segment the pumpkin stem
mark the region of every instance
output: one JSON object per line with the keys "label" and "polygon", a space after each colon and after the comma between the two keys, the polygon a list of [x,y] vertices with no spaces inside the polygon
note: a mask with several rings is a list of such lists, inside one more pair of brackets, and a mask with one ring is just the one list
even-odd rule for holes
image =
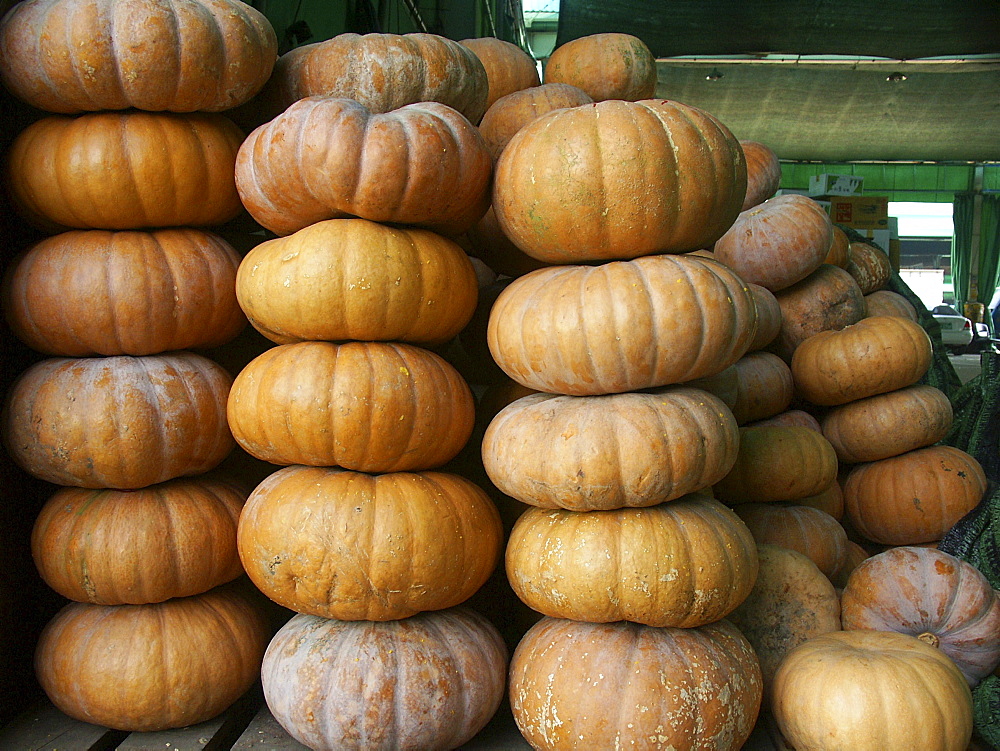
{"label": "pumpkin stem", "polygon": [[938,647],[940,643],[938,636],[929,632],[925,632],[920,634],[917,638],[926,643],[934,647]]}

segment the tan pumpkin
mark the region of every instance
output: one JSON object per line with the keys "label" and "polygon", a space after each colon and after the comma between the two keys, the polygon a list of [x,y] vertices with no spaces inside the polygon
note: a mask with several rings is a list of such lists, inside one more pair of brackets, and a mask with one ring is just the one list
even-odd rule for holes
{"label": "tan pumpkin", "polygon": [[524,126],[512,138],[497,161],[492,202],[503,231],[528,255],[551,264],[634,258],[662,252],[680,253],[708,247],[728,229],[738,214],[746,189],[746,166],[737,140],[721,122],[702,110],[668,100],[625,101],[611,100],[549,112]]}
{"label": "tan pumpkin", "polygon": [[717,397],[731,410],[735,407],[739,396],[739,379],[735,363],[713,375],[684,382],[683,385],[705,391]]}
{"label": "tan pumpkin", "polygon": [[842,567],[847,555],[847,536],[845,530],[833,516],[822,510],[811,506],[769,503],[748,503],[735,506],[733,510],[744,521],[758,545],[765,544],[776,545],[797,551],[812,560],[824,575],[831,579]]}
{"label": "tan pumpkin", "polygon": [[493,157],[497,159],[516,132],[535,119],[553,110],[593,103],[593,99],[580,88],[564,83],[547,83],[540,86],[535,86],[510,93],[498,99],[490,106],[479,125],[480,130]]}
{"label": "tan pumpkin", "polygon": [[468,254],[479,258],[497,273],[512,277],[520,276],[547,265],[525,254],[505,235],[497,220],[495,212],[491,206],[481,219],[465,233],[465,237],[469,242]]}
{"label": "tan pumpkin", "polygon": [[975,458],[957,448],[940,445],[920,449],[875,462],[857,465],[848,476],[844,488],[846,513],[851,523],[864,538],[888,545],[909,545],[940,540],[955,523],[978,504],[985,492],[987,485],[985,473]]}
{"label": "tan pumpkin", "polygon": [[590,622],[608,622],[626,620],[653,626],[694,627],[722,619],[747,596],[757,575],[756,548],[748,529],[730,509],[704,494],[695,494],[650,508],[581,513],[562,509],[531,508],[519,517],[511,533],[506,550],[506,571],[512,587],[521,600],[544,615]]}
{"label": "tan pumpkin", "polygon": [[256,598],[231,584],[203,594],[154,604],[111,606],[75,603],[64,606],[42,631],[35,654],[35,670],[39,683],[55,706],[70,717],[91,724],[128,731],[152,731],[189,726],[214,718],[250,689],[259,676],[261,662],[270,634],[268,618]]}
{"label": "tan pumpkin", "polygon": [[40,241],[11,263],[0,294],[6,318],[15,334],[32,348],[46,354],[81,357],[95,355],[145,355],[181,349],[217,347],[235,338],[247,323],[235,296],[235,280],[240,257],[229,243],[216,235],[193,229],[174,229],[145,232],[70,231]]}
{"label": "tan pumpkin", "polygon": [[534,58],[514,43],[493,37],[462,39],[460,44],[471,50],[482,63],[487,75],[488,85],[488,95],[484,110],[488,111],[497,100],[512,93],[540,85],[540,77]]}
{"label": "tan pumpkin", "polygon": [[251,6],[234,0],[196,0],[192,2],[140,0],[124,3],[107,0],[30,0],[14,7],[0,25],[0,78],[10,91],[36,108],[58,113],[135,108],[144,110],[184,112],[226,110],[241,104],[258,92],[270,75],[276,58],[277,38],[265,15]]}
{"label": "tan pumpkin", "polygon": [[745,211],[762,203],[774,196],[780,184],[781,176],[781,169],[778,157],[774,151],[764,144],[757,141],[740,139],[740,145],[743,151],[747,165],[748,181],[747,192],[740,210]]}
{"label": "tan pumpkin", "polygon": [[839,331],[823,331],[804,341],[795,351],[790,363],[797,391],[807,400],[817,405],[834,406],[897,390],[916,383],[928,370],[932,356],[931,341],[924,329],[916,322],[897,317],[878,316],[864,319]]}
{"label": "tan pumpkin", "polygon": [[20,376],[7,393],[2,419],[3,440],[9,454],[19,466],[33,476],[56,484],[92,488],[136,489],[182,476],[201,474],[217,466],[235,445],[226,421],[225,408],[232,379],[220,365],[193,353],[179,352],[142,357],[74,358],[52,358],[33,365]]}
{"label": "tan pumpkin", "polygon": [[752,647],[733,625],[724,620],[698,628],[655,628],[628,622],[597,624],[545,618],[527,632],[512,656],[510,674],[510,702],[517,727],[535,750],[575,749],[579,751],[620,748],[666,748],[737,751],[749,735],[757,716],[762,694],[760,669]]}
{"label": "tan pumpkin", "polygon": [[817,431],[822,432],[821,426],[818,420],[812,415],[800,409],[791,409],[768,418],[748,423],[745,427],[782,426],[797,426],[806,427]]}
{"label": "tan pumpkin", "polygon": [[236,548],[236,528],[247,493],[230,483],[208,478],[174,480],[133,491],[63,488],[50,497],[35,520],[31,539],[32,555],[42,580],[60,594],[72,600],[105,605],[146,604],[199,594],[244,574]]}
{"label": "tan pumpkin", "polygon": [[938,749],[942,751],[965,751],[972,733],[972,700],[968,685],[955,664],[940,651],[911,636],[889,632],[867,631],[843,631],[816,636],[792,650],[778,669],[773,682],[772,709],[783,735],[794,748],[821,748],[833,751],[884,751],[888,749]]}
{"label": "tan pumpkin", "polygon": [[[801,506],[809,506],[820,510],[828,514],[839,522],[843,519],[845,510],[844,505],[843,489],[839,481],[833,483],[825,490],[815,495],[795,500],[795,504]],[[847,545],[850,547],[850,540]]]}
{"label": "tan pumpkin", "polygon": [[412,104],[378,115],[352,99],[313,96],[298,101],[273,120],[253,131],[240,148],[235,165],[236,184],[241,200],[255,220],[278,235],[287,235],[322,220],[351,216],[382,222],[415,225],[452,235],[461,234],[478,221],[489,207],[492,159],[478,130],[454,109],[435,102]]}
{"label": "tan pumpkin", "polygon": [[896,547],[867,559],[856,568],[846,583],[842,597],[844,628],[899,632],[914,636],[939,649],[952,659],[972,686],[991,674],[1000,663],[1000,597],[983,574],[971,564],[939,550],[919,547]]}
{"label": "tan pumpkin", "polygon": [[495,627],[482,616],[461,607],[384,622],[348,622],[297,614],[278,631],[265,653],[261,674],[264,693],[270,712],[292,737],[311,748],[364,749],[412,748],[417,749],[458,749],[488,723],[504,697],[508,651]]}
{"label": "tan pumpkin", "polygon": [[140,112],[98,112],[77,117],[51,116],[32,123],[15,138],[8,152],[6,176],[14,205],[31,222],[51,232],[67,228],[118,230],[223,224],[237,216],[241,208],[233,177],[236,154],[244,137],[235,125],[221,115],[198,113],[184,115]]}
{"label": "tan pumpkin", "polygon": [[851,245],[850,240],[845,232],[838,225],[833,225],[833,241],[829,252],[824,262],[833,265],[846,269],[851,257]]}
{"label": "tan pumpkin", "polygon": [[484,467],[494,485],[503,493],[533,506],[581,511],[652,506],[710,486],[730,470],[738,450],[738,428],[729,410],[718,398],[701,390],[684,387],[671,387],[650,392],[581,397],[532,394],[508,405],[490,423],[481,442]]}
{"label": "tan pumpkin", "polygon": [[427,230],[394,228],[359,219],[340,219],[317,223],[288,237],[263,242],[246,255],[237,273],[236,290],[238,301],[253,326],[277,344],[309,340],[403,341],[419,344],[440,344],[454,337],[465,326],[475,309],[478,291],[475,271],[460,246]]}
{"label": "tan pumpkin", "polygon": [[867,243],[861,242],[851,242],[850,247],[850,258],[845,268],[855,279],[865,295],[884,289],[888,282],[892,271],[889,259],[885,252]]}
{"label": "tan pumpkin", "polygon": [[562,44],[555,48],[546,62],[544,73],[544,83],[567,83],[581,88],[596,101],[611,100],[635,101],[652,98],[655,93],[657,76],[655,59],[646,44],[638,37],[621,33],[600,33],[581,37]]}
{"label": "tan pumpkin", "polygon": [[464,477],[437,472],[371,475],[332,468],[293,466],[274,472],[252,491],[239,521],[238,546],[245,570],[258,588],[272,600],[297,612],[344,620],[396,620],[429,610],[440,610],[466,601],[486,580],[498,562],[503,534],[498,511],[485,492]]}
{"label": "tan pumpkin", "polygon": [[822,418],[823,433],[834,447],[841,462],[852,463],[877,461],[937,443],[947,435],[953,423],[953,409],[950,401],[944,392],[930,385],[915,385],[843,404],[828,411]]}
{"label": "tan pumpkin", "polygon": [[228,400],[228,421],[236,441],[251,455],[270,463],[341,467],[362,472],[387,472],[429,469],[445,464],[459,452],[470,437],[476,414],[471,390],[453,366],[434,353],[410,345],[378,342],[304,342],[272,348],[249,363],[235,379]]}
{"label": "tan pumpkin", "polygon": [[912,303],[903,296],[889,290],[878,290],[865,296],[869,316],[897,316],[907,318],[914,321],[919,321],[918,313]]}
{"label": "tan pumpkin", "polygon": [[738,381],[738,392],[733,414],[740,425],[773,416],[783,412],[789,407],[794,396],[794,387],[790,367],[779,357],[770,352],[748,352],[734,364]]}
{"label": "tan pumpkin", "polygon": [[595,266],[550,267],[515,279],[498,297],[490,314],[486,340],[495,362],[514,380],[540,391],[578,395],[624,392],[688,381],[717,373],[737,361],[747,351],[757,323],[752,294],[734,273],[712,261],[691,256],[660,255]]}
{"label": "tan pumpkin", "polygon": [[781,331],[782,321],[782,314],[780,306],[774,294],[760,285],[748,283],[747,287],[751,290],[754,298],[757,312],[758,325],[756,334],[748,350],[753,351],[762,349],[771,344]]}

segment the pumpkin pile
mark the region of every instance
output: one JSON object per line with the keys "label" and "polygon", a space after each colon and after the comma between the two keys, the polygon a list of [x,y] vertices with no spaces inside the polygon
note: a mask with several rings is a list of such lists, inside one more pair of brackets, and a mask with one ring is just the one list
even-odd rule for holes
{"label": "pumpkin pile", "polygon": [[234,447],[224,411],[232,378],[219,364],[188,350],[214,347],[235,338],[247,323],[233,292],[239,256],[225,240],[203,228],[228,222],[241,210],[232,171],[242,134],[221,112],[244,102],[265,84],[275,59],[276,37],[262,14],[240,2],[193,3],[28,0],[13,7],[0,24],[0,78],[17,97],[49,113],[18,134],[8,154],[6,178],[14,205],[26,220],[49,235],[12,260],[2,287],[3,310],[14,334],[46,357],[18,377],[6,396],[2,421],[3,443],[17,464],[37,478],[62,486],[46,503],[33,526],[32,552],[43,581],[72,601],[44,629],[36,649],[36,676],[55,705],[76,719],[125,730],[155,730],[189,725],[215,716],[243,694],[255,680],[270,628],[259,604],[233,581],[243,574],[236,548],[236,524],[247,494],[234,484],[206,476]]}

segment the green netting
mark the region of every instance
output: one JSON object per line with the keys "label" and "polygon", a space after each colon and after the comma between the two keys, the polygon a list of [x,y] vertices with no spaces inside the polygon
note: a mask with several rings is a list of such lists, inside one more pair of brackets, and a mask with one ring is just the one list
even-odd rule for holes
{"label": "green netting", "polygon": [[[808,189],[810,177],[821,174],[845,174],[864,177],[863,194],[885,195],[892,201],[951,202],[955,193],[970,191],[973,187],[974,165],[970,164],[953,165],[939,164],[881,163],[801,163],[789,162],[782,164],[781,188],[804,190]],[[1000,170],[991,170],[996,176],[997,188],[1000,188]]]}
{"label": "green netting", "polygon": [[1000,748],[1000,677],[994,676],[989,676],[973,689],[973,704],[975,727],[979,737],[993,748]]}

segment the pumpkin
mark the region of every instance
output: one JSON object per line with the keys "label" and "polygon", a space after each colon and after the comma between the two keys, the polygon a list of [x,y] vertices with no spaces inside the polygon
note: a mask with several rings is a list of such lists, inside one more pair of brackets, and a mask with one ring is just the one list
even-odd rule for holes
{"label": "pumpkin", "polygon": [[706,377],[686,381],[683,385],[705,391],[719,398],[731,411],[736,405],[739,395],[740,382],[735,363],[721,371]]}
{"label": "pumpkin", "polygon": [[740,211],[745,211],[763,203],[774,196],[780,184],[781,176],[780,162],[774,151],[764,144],[756,141],[748,140],[740,140],[740,145],[743,151],[747,166],[748,180],[746,195]]}
{"label": "pumpkin", "polygon": [[287,237],[263,242],[249,252],[241,263],[236,280],[236,296],[253,327],[278,344],[309,340],[332,340],[401,341],[419,344],[440,344],[454,337],[467,323],[475,309],[477,297],[477,276],[468,258],[458,245],[427,230],[394,228],[359,219],[337,219],[318,223]]}
{"label": "pumpkin", "polygon": [[525,51],[513,43],[493,37],[463,39],[459,43],[472,51],[483,65],[487,75],[488,85],[488,95],[484,111],[488,110],[498,99],[520,90],[540,86],[540,79],[535,60]]}
{"label": "pumpkin", "polygon": [[804,279],[822,265],[832,244],[832,224],[829,216],[815,200],[796,194],[789,194],[772,198],[739,214],[731,226],[715,243],[713,250],[716,259],[730,267],[746,281],[761,285],[773,292],[778,292]]}
{"label": "pumpkin", "polygon": [[821,426],[818,420],[812,415],[800,409],[791,409],[771,417],[749,423],[744,427],[783,426],[798,426],[810,428],[818,432],[822,432]]}
{"label": "pumpkin", "polygon": [[476,405],[477,419],[483,426],[487,426],[502,409],[518,399],[538,392],[523,386],[508,378],[504,378],[501,382],[489,384],[482,392]]}
{"label": "pumpkin", "polygon": [[[809,506],[825,512],[838,521],[841,521],[844,515],[844,506],[843,489],[839,481],[833,483],[825,490],[815,495],[795,500],[795,504],[801,506]],[[850,540],[847,545],[850,547]]]}
{"label": "pumpkin", "polygon": [[847,546],[847,555],[841,567],[831,579],[835,587],[842,591],[845,588],[851,574],[857,568],[866,560],[870,557],[870,553],[866,549],[856,542],[849,540]]}
{"label": "pumpkin", "polygon": [[545,64],[544,83],[565,83],[579,87],[596,101],[611,100],[635,101],[652,98],[655,94],[657,77],[655,58],[642,40],[632,35],[620,33],[599,33],[578,38],[560,45],[553,50]]}
{"label": "pumpkin", "polygon": [[914,305],[902,295],[889,290],[878,290],[864,296],[869,316],[897,316],[907,318],[914,321],[919,321],[919,317]]}
{"label": "pumpkin", "polygon": [[791,371],[787,364],[778,356],[768,352],[750,352],[735,363],[738,383],[737,399],[732,413],[740,424],[771,417],[785,411],[791,404],[794,394],[794,387]]}
{"label": "pumpkin", "polygon": [[737,140],[721,122],[697,108],[666,100],[627,101],[611,100],[549,112],[524,126],[511,139],[497,161],[492,203],[503,231],[526,254],[550,264],[634,258],[662,252],[679,253],[708,247],[728,229],[738,214],[746,188],[746,166]]}
{"label": "pumpkin", "polygon": [[349,622],[297,614],[278,631],[266,651],[261,672],[264,694],[270,711],[290,735],[310,748],[370,750],[381,749],[448,749],[460,747],[486,725],[503,700],[508,652],[497,629],[482,616],[461,607],[384,622]]}
{"label": "pumpkin", "polygon": [[510,93],[496,100],[487,110],[478,126],[493,157],[497,159],[515,133],[530,122],[553,110],[593,103],[593,99],[581,89],[566,83],[549,83],[539,86],[535,86]]}
{"label": "pumpkin", "polygon": [[772,709],[784,737],[795,749],[822,748],[831,751],[884,751],[888,749],[936,749],[942,751],[965,751],[972,733],[972,698],[967,683],[954,663],[945,654],[911,636],[890,632],[866,631],[842,631],[816,636],[792,650],[778,668],[772,687]]}
{"label": "pumpkin", "polygon": [[3,439],[9,454],[20,467],[33,476],[56,484],[92,488],[136,489],[185,475],[201,474],[217,466],[235,445],[226,421],[225,408],[232,379],[223,368],[207,358],[187,351],[142,357],[121,356],[102,358],[51,358],[35,364],[22,373],[8,391],[2,418]]}
{"label": "pumpkin", "polygon": [[132,491],[63,487],[49,498],[36,519],[31,536],[32,557],[44,582],[70,600],[106,605],[146,604],[199,594],[244,574],[236,548],[236,528],[246,495],[233,484],[210,478],[178,479]]}
{"label": "pumpkin", "polygon": [[782,546],[758,543],[759,572],[753,587],[746,599],[727,617],[749,641],[759,659],[765,694],[769,694],[774,675],[784,656],[792,649],[810,638],[841,629],[841,607],[838,595],[830,581],[811,559],[801,552]]}
{"label": "pumpkin", "polygon": [[757,312],[758,325],[756,333],[748,351],[755,351],[767,347],[779,334],[782,324],[782,312],[775,295],[764,287],[751,283],[747,283],[747,287],[751,290],[754,298]]}
{"label": "pumpkin", "polygon": [[837,225],[833,225],[833,242],[824,263],[834,265],[846,269],[851,257],[851,244],[846,232]]}
{"label": "pumpkin", "polygon": [[892,271],[889,259],[885,252],[867,243],[861,242],[851,242],[850,247],[850,258],[845,267],[848,272],[854,277],[862,291],[866,295],[884,288],[888,282]]}
{"label": "pumpkin", "polygon": [[841,568],[847,555],[847,536],[845,530],[833,516],[822,510],[811,506],[764,503],[747,503],[735,506],[733,510],[745,523],[758,544],[772,544],[797,551],[811,559],[825,576],[832,578]]}
{"label": "pumpkin", "polygon": [[465,234],[470,246],[468,251],[472,256],[480,258],[497,273],[512,277],[517,277],[547,265],[523,253],[503,232],[496,218],[495,212],[491,206],[480,220]]}
{"label": "pumpkin", "polygon": [[233,0],[201,0],[156,2],[143,0],[122,3],[109,0],[32,0],[18,4],[0,23],[0,78],[10,91],[34,107],[52,112],[70,114],[83,111],[128,109],[183,112],[224,110],[240,105],[256,93],[270,76],[276,57],[277,37],[266,17],[252,6]]}
{"label": "pumpkin", "polygon": [[926,332],[918,323],[897,317],[877,316],[863,319],[839,331],[822,331],[806,340],[795,350],[790,363],[796,388],[801,396],[816,405],[835,406],[900,389],[914,384],[928,371],[932,356],[932,344]]}
{"label": "pumpkin", "polygon": [[842,329],[861,320],[866,314],[865,299],[853,277],[842,269],[828,264],[824,264],[805,279],[775,294],[781,314],[781,324],[778,334],[767,348],[789,362],[795,349],[808,338],[822,331]]}
{"label": "pumpkin", "polygon": [[987,485],[985,473],[977,460],[965,452],[950,446],[938,445],[912,451],[875,462],[857,465],[848,476],[844,488],[846,513],[851,523],[864,538],[888,545],[909,545],[940,540],[955,523],[976,506],[984,495]]}
{"label": "pumpkin", "polygon": [[416,225],[451,235],[461,234],[478,221],[489,207],[492,159],[478,130],[454,109],[435,102],[412,104],[378,115],[352,99],[310,96],[293,104],[278,117],[254,130],[239,149],[235,165],[236,184],[241,200],[255,221],[279,235],[287,235],[322,220],[351,216],[382,222]]}
{"label": "pumpkin", "polygon": [[14,205],[29,221],[51,232],[66,228],[118,230],[223,224],[239,215],[240,203],[233,177],[234,164],[243,136],[234,124],[219,114],[198,113],[184,115],[138,112],[99,112],[76,117],[50,116],[30,124],[14,140],[8,152],[6,177]]}
{"label": "pumpkin", "polygon": [[540,391],[577,395],[624,392],[672,384],[712,375],[734,363],[747,351],[757,323],[752,295],[739,278],[720,264],[698,257],[661,255],[599,265],[543,268],[512,281],[497,298],[489,317],[486,342],[495,361],[513,380]]}
{"label": "pumpkin", "polygon": [[517,400],[503,409],[489,424],[482,441],[483,465],[492,482],[502,493],[534,506],[582,511],[652,506],[710,486],[728,472],[736,458],[739,437],[736,422],[725,403],[705,391],[684,387],[670,387],[646,393],[628,393],[583,397],[534,394]]}
{"label": "pumpkin", "polygon": [[833,446],[841,462],[852,463],[876,461],[937,443],[947,435],[953,423],[953,409],[950,401],[944,392],[930,385],[914,385],[851,402],[832,408],[822,418],[823,433]]}
{"label": "pumpkin", "polygon": [[692,494],[681,499],[648,508],[581,513],[562,509],[530,508],[517,519],[506,547],[506,572],[515,594],[530,607],[548,616],[593,622],[630,621],[658,627],[695,627],[723,618],[747,596],[757,575],[756,547],[748,529],[730,509],[704,494]]}
{"label": "pumpkin", "polygon": [[257,601],[231,584],[203,594],[153,604],[116,606],[72,603],[62,608],[41,632],[35,654],[35,671],[39,682],[55,707],[76,720],[126,731],[152,731],[189,726],[216,717],[249,689],[257,679],[270,632],[267,616]]}
{"label": "pumpkin", "polygon": [[428,469],[442,465],[457,454],[470,438],[476,414],[472,392],[457,371],[437,354],[410,345],[378,342],[304,342],[274,347],[251,361],[236,377],[228,401],[228,421],[236,441],[252,456],[276,464],[333,465],[364,472],[388,472]]}
{"label": "pumpkin", "polygon": [[548,751],[626,748],[673,748],[725,751],[738,750],[749,735],[757,717],[762,695],[760,669],[752,647],[733,625],[724,620],[697,628],[656,628],[628,622],[597,624],[546,618],[527,631],[511,658],[509,699],[517,727],[532,747]]}
{"label": "pumpkin", "polygon": [[740,428],[740,446],[736,461],[731,471],[714,486],[716,496],[730,505],[751,502],[791,501],[821,493],[837,480],[837,458],[832,446],[823,435],[808,427],[794,426],[763,426]]}
{"label": "pumpkin", "polygon": [[235,338],[247,323],[235,296],[235,279],[241,256],[221,237],[194,229],[172,229],[147,232],[70,231],[40,241],[12,262],[0,294],[7,319],[14,333],[32,348],[46,354],[82,357],[94,355],[145,355],[181,349],[217,347]]}
{"label": "pumpkin", "polygon": [[501,520],[496,508],[485,492],[465,478],[440,472],[367,474],[331,468],[295,466],[277,471],[258,485],[248,499],[238,525],[238,548],[244,567],[256,586],[274,601],[297,612],[344,620],[395,620],[425,611],[443,609],[466,601],[486,580],[498,562],[502,540]]}
{"label": "pumpkin", "polygon": [[865,560],[854,571],[846,583],[842,597],[844,628],[899,632],[912,635],[941,650],[952,659],[972,686],[993,672],[1000,662],[1000,598],[984,575],[971,564],[939,550],[919,547],[896,547]]}

